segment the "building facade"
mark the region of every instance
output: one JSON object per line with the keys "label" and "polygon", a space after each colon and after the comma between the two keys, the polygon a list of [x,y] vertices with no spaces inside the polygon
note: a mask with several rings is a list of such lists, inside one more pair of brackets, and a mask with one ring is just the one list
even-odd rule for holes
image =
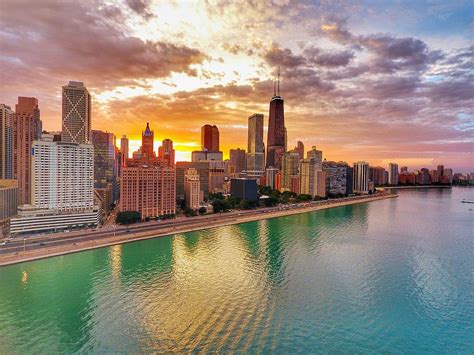
{"label": "building facade", "polygon": [[85,144],[90,143],[91,137],[91,96],[87,89],[82,82],[69,81],[69,84],[62,87],[62,129],[61,138],[62,142],[70,143]]}
{"label": "building facade", "polygon": [[176,199],[181,200],[185,198],[185,171],[191,168],[195,169],[198,172],[200,181],[200,189],[202,192],[204,198],[208,198],[209,194],[209,181],[210,161],[200,161],[198,162],[176,162]]}
{"label": "building facade", "polygon": [[[323,171],[325,171],[327,176],[326,183],[326,189],[327,195],[331,196],[344,195],[348,194],[347,189],[347,173],[348,167],[346,164],[333,162],[323,162]],[[352,185],[350,190],[352,191]]]}
{"label": "building facade", "polygon": [[[118,168],[115,143],[115,135],[112,133],[96,130],[92,130],[92,143],[94,147],[94,188],[99,189],[111,189],[112,203],[118,200]],[[110,209],[110,205],[105,208]]]}
{"label": "building facade", "polygon": [[142,219],[169,214],[174,214],[176,211],[176,171],[161,160],[147,161],[142,160],[134,161],[129,160],[126,167],[123,168],[120,189],[120,200],[119,209],[121,212],[128,211],[135,211],[140,212]]}
{"label": "building facade", "polygon": [[284,120],[284,100],[279,94],[279,89],[278,92],[272,97],[269,108],[269,119],[268,130],[267,145],[266,168],[273,167],[282,170],[282,158],[283,154],[286,150],[286,132]]}
{"label": "building facade", "polygon": [[291,191],[291,176],[299,176],[299,154],[294,152],[285,152],[282,157],[282,168],[281,172],[282,174],[281,191]]}
{"label": "building facade", "polygon": [[125,136],[127,135],[123,135],[121,138],[120,143],[120,151],[122,155],[122,162],[129,158],[129,139]]}
{"label": "building facade", "polygon": [[[300,193],[303,194],[309,195],[313,197],[317,196],[324,197],[326,196],[326,176],[321,169],[320,161],[316,158],[307,158],[300,161]],[[324,183],[322,180],[324,176]]]}
{"label": "building facade", "polygon": [[265,168],[265,149],[263,140],[264,122],[264,114],[254,114],[248,118],[248,127],[247,164],[246,170],[248,175],[258,177],[264,174]]}
{"label": "building facade", "polygon": [[4,104],[0,104],[0,179],[13,179],[13,119],[14,113],[9,106]]}
{"label": "building facade", "polygon": [[199,174],[195,168],[191,168],[185,171],[185,206],[191,209],[196,210],[201,206],[202,202],[202,196],[200,187],[200,183]]}
{"label": "building facade", "polygon": [[369,179],[369,164],[365,162],[362,161],[354,163],[353,168],[353,192],[357,194],[369,194],[369,185],[368,187]]}
{"label": "building facade", "polygon": [[15,113],[13,119],[13,178],[18,180],[19,198],[19,205],[31,203],[31,148],[34,140],[40,139],[41,135],[42,126],[40,118],[40,112],[37,99],[32,97],[18,97],[18,102],[15,108]]}
{"label": "building facade", "polygon": [[237,174],[245,170],[246,170],[246,154],[245,150],[238,148],[236,149],[231,149],[230,152],[230,162],[234,169],[234,173]]}
{"label": "building facade", "polygon": [[159,148],[158,153],[158,157],[166,161],[169,167],[174,167],[175,163],[175,151],[173,147],[173,141],[170,139],[163,139],[162,144]]}
{"label": "building facade", "polygon": [[257,182],[255,179],[243,178],[231,178],[231,196],[238,198],[242,200],[251,201],[258,201],[258,193]]}
{"label": "building facade", "polygon": [[398,185],[399,175],[398,164],[394,163],[389,163],[388,174],[388,184],[393,186]]}
{"label": "building facade", "polygon": [[201,150],[204,151],[216,152],[219,151],[219,131],[216,125],[209,125],[207,124],[201,127]]}

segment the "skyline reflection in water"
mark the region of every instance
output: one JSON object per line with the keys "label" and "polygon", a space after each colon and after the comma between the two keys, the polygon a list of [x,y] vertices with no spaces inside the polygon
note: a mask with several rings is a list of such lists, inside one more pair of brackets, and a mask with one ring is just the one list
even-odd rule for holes
{"label": "skyline reflection in water", "polygon": [[473,263],[472,212],[459,200],[473,197],[473,189],[399,191],[399,198],[206,230],[126,244],[0,268],[0,352],[7,352],[171,352],[204,351],[301,352],[446,351],[472,352],[474,327],[473,284]]}

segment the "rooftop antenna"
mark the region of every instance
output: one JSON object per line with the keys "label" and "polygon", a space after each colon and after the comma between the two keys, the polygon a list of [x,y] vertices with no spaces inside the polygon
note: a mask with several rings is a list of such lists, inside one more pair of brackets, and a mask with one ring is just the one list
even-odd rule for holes
{"label": "rooftop antenna", "polygon": [[276,83],[274,80],[274,98],[276,95]]}
{"label": "rooftop antenna", "polygon": [[278,74],[277,85],[277,89],[278,87],[277,92],[278,96],[280,96],[280,65],[278,68]]}

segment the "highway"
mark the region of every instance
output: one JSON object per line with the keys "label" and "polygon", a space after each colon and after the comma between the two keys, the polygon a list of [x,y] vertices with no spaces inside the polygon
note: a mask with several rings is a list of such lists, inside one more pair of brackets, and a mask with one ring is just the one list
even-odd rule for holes
{"label": "highway", "polygon": [[[9,239],[5,245],[0,246],[0,256],[7,255],[15,255],[24,252],[35,250],[68,245],[75,245],[82,242],[99,241],[103,239],[114,237],[131,236],[137,233],[156,231],[157,234],[164,233],[171,234],[181,232],[175,228],[181,229],[189,225],[195,228],[205,227],[207,226],[211,227],[215,224],[225,222],[235,222],[238,217],[249,215],[257,215],[263,213],[268,213],[293,209],[304,210],[309,207],[322,206],[339,202],[363,199],[367,197],[354,196],[354,197],[317,201],[313,201],[296,204],[250,210],[243,210],[233,211],[217,214],[204,215],[193,217],[179,217],[173,220],[169,220],[142,222],[128,226],[121,226],[119,227],[109,226],[92,230],[84,230],[40,235],[20,236]],[[270,213],[269,217],[273,217]]]}

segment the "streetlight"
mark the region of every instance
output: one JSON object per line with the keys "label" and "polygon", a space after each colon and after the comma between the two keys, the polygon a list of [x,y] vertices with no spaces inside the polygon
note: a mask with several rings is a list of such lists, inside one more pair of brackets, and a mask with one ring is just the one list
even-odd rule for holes
{"label": "streetlight", "polygon": [[23,247],[23,251],[25,254],[26,250],[26,237],[24,237],[23,242],[24,240]]}

